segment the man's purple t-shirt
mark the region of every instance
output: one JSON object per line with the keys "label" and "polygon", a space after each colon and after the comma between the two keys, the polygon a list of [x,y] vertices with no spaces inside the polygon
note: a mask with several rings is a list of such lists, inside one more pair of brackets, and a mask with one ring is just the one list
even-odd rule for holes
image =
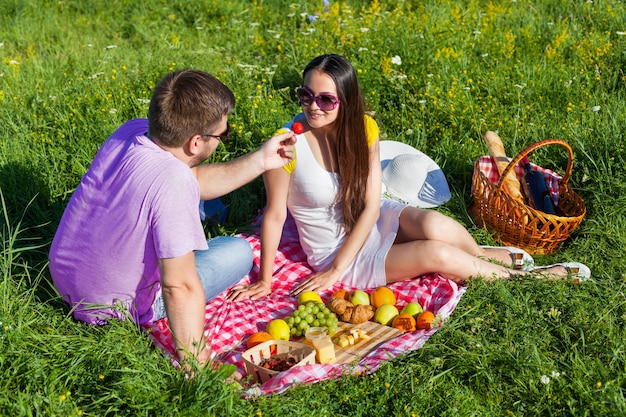
{"label": "man's purple t-shirt", "polygon": [[124,124],[103,144],[70,200],[52,243],[49,266],[55,287],[74,310],[74,317],[91,324],[104,324],[112,317],[123,319],[128,314],[139,324],[149,323],[153,318],[152,304],[161,291],[158,259],[178,257],[195,250],[203,250],[208,248],[198,211],[200,197],[198,183],[189,166],[158,146],[146,136],[149,122],[145,119],[134,119]]}

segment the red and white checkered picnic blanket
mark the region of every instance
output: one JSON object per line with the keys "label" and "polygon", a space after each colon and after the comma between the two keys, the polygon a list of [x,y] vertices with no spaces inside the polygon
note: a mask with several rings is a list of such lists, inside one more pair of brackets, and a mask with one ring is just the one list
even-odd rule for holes
{"label": "red and white checkered picnic blanket", "polygon": [[[559,193],[559,182],[563,177],[551,170],[544,168],[532,163],[530,163],[532,169],[542,173],[550,194],[555,205],[558,205]],[[496,164],[493,158],[489,155],[479,157],[477,161],[479,170],[493,183],[495,184],[499,181],[500,175]],[[513,169],[518,180],[523,180],[524,174],[524,169],[522,164],[520,161]]]}
{"label": "red and white checkered picnic blanket", "polygon": [[[312,272],[300,247],[293,222],[289,221],[286,225],[276,259],[271,295],[256,301],[247,300],[236,302],[226,301],[224,292],[206,304],[205,330],[217,359],[222,362],[236,365],[240,373],[245,376],[245,368],[241,355],[246,350],[245,343],[247,336],[258,331],[264,331],[268,322],[276,318],[285,318],[297,308],[297,299],[288,293],[295,283],[309,276]],[[282,392],[295,383],[310,383],[338,377],[347,372],[354,374],[367,374],[375,371],[382,362],[412,350],[419,349],[437,329],[421,330],[404,334],[381,344],[356,365],[334,364],[317,364],[294,367],[275,376],[261,385],[250,387],[243,396],[249,396]],[[399,309],[410,301],[417,301],[427,310],[439,315],[445,320],[453,311],[465,289],[436,274],[430,274],[418,278],[388,285],[395,292]],[[166,318],[145,327],[154,344],[165,352],[174,365],[178,367],[173,341]],[[260,248],[259,235],[243,235],[251,243],[255,257],[255,264],[249,275],[241,283],[248,283],[258,277]],[[333,291],[343,288],[350,289],[340,283],[320,294],[326,300]]]}

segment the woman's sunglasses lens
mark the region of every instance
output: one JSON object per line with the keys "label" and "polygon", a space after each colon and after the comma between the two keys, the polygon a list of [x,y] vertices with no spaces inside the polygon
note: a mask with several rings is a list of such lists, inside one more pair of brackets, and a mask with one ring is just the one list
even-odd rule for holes
{"label": "woman's sunglasses lens", "polygon": [[332,96],[326,95],[322,95],[320,96],[319,96],[317,101],[319,106],[322,110],[326,111],[334,109],[336,102],[335,98]]}

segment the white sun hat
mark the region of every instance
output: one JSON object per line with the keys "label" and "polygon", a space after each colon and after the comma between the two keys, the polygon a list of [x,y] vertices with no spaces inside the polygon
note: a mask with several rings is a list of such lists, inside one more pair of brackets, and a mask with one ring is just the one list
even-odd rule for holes
{"label": "white sun hat", "polygon": [[450,199],[451,195],[446,178],[439,166],[429,157],[420,151],[409,145],[398,141],[385,140],[380,142],[380,155],[382,171],[382,186],[383,196],[394,199],[412,206],[423,208],[432,208],[442,205]]}

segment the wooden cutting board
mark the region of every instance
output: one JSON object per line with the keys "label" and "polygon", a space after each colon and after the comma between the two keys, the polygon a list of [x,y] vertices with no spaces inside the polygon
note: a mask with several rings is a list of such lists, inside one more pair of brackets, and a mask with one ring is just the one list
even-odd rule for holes
{"label": "wooden cutting board", "polygon": [[[353,345],[342,348],[334,344],[336,360],[333,362],[339,364],[350,363],[359,360],[373,350],[382,343],[403,334],[402,331],[389,326],[385,326],[368,320],[366,323],[354,324],[340,322],[338,326],[338,334],[347,330],[359,328],[367,332],[371,338],[367,340],[360,340]],[[336,335],[331,336],[335,337]]]}

